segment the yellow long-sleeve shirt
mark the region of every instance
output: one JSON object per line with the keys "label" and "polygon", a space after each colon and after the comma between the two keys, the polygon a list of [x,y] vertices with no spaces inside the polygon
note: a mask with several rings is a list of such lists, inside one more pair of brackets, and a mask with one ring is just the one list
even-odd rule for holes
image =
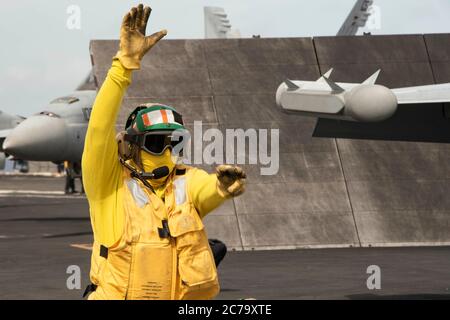
{"label": "yellow long-sleeve shirt", "polygon": [[[96,98],[91,114],[86,136],[82,161],[83,179],[84,188],[89,202],[92,227],[96,241],[106,246],[110,246],[119,240],[123,233],[125,212],[123,206],[123,198],[122,194],[124,186],[123,175],[123,168],[118,159],[118,147],[115,139],[116,133],[115,126],[116,120],[121,104],[123,96],[127,88],[131,83],[131,71],[124,68],[118,59],[114,59],[112,66]],[[218,193],[216,188],[217,178],[215,174],[208,174],[202,170],[196,170],[189,185],[188,193],[194,205],[202,218],[211,211],[223,203],[225,199]]]}

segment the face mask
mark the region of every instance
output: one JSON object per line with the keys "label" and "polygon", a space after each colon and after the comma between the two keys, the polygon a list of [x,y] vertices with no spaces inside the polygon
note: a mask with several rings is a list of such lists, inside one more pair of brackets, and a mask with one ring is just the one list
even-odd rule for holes
{"label": "face mask", "polygon": [[[169,173],[173,171],[176,162],[173,158],[171,154],[171,149],[166,149],[162,155],[153,155],[143,150],[140,151],[141,161],[143,168],[145,172],[151,172],[156,169],[165,166],[169,167]],[[147,180],[153,185],[161,184],[165,182],[167,176],[157,179],[153,179]]]}

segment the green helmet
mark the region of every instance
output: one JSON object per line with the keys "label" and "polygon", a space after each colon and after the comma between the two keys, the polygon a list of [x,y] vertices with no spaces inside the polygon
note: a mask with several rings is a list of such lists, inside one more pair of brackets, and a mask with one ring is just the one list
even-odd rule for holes
{"label": "green helmet", "polygon": [[181,115],[172,107],[160,104],[150,103],[138,107],[129,115],[124,129],[130,134],[140,134],[151,131],[162,130],[170,130],[185,129]]}

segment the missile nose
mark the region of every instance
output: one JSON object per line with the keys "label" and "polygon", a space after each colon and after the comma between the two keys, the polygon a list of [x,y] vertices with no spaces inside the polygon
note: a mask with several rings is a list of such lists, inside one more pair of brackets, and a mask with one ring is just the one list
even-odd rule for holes
{"label": "missile nose", "polygon": [[366,122],[376,122],[385,120],[393,116],[397,109],[397,99],[394,93],[389,89],[381,85],[372,85],[365,84],[354,87],[345,97],[346,105],[345,112],[357,121]]}
{"label": "missile nose", "polygon": [[60,118],[43,115],[32,116],[25,120],[16,127],[12,131],[4,141],[3,148],[6,153],[10,154],[19,159],[37,161],[58,161],[63,159],[65,151],[67,147],[67,133],[65,121]]}

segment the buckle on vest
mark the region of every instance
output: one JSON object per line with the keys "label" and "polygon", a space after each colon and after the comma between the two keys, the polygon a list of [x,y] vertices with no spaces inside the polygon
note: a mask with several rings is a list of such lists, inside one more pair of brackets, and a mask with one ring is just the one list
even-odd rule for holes
{"label": "buckle on vest", "polygon": [[162,238],[169,238],[171,236],[170,233],[169,227],[168,225],[168,221],[166,220],[162,220],[162,227],[164,228],[158,228],[159,237]]}
{"label": "buckle on vest", "polygon": [[100,247],[100,256],[106,259],[108,258],[108,248],[102,245]]}

